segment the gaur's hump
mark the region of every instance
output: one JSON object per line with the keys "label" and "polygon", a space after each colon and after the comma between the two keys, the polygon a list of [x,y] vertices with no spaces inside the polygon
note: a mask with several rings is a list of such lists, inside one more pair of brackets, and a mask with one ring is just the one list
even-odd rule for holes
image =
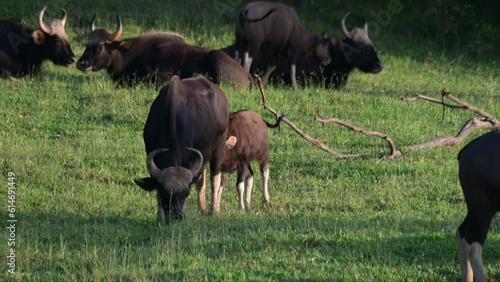
{"label": "gaur's hump", "polygon": [[139,37],[148,38],[160,38],[169,39],[180,40],[184,42],[184,38],[179,34],[174,32],[170,32],[152,31],[154,32],[149,32],[142,35]]}
{"label": "gaur's hump", "polygon": [[29,31],[31,33],[33,29],[23,26],[20,21],[14,20],[0,20],[0,32],[6,32],[19,31],[23,29],[25,29]]}

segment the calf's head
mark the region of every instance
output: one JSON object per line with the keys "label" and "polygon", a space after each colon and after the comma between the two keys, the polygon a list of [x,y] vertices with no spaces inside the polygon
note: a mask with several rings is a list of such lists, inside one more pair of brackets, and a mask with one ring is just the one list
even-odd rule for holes
{"label": "calf's head", "polygon": [[169,150],[164,148],[157,149],[148,154],[146,162],[151,178],[135,179],[134,182],[145,190],[150,191],[156,190],[158,194],[158,198],[159,204],[169,218],[182,219],[186,217],[184,205],[186,199],[190,193],[190,186],[193,182],[194,178],[200,170],[203,164],[203,156],[198,150],[186,147],[186,150],[195,155],[195,160],[193,164],[189,169],[181,166],[173,166],[163,169],[159,169],[155,163],[154,158],[159,154]]}
{"label": "calf's head", "polygon": [[62,9],[63,14],[61,19],[53,19],[49,26],[44,23],[43,18],[44,13],[47,7],[44,7],[40,12],[37,19],[38,27],[39,29],[34,30],[32,34],[33,40],[37,45],[43,46],[43,52],[45,57],[51,60],[54,64],[68,66],[73,64],[76,62],[76,58],[72,50],[66,33],[65,32],[65,28],[67,17],[66,11]]}
{"label": "calf's head", "polygon": [[346,27],[345,21],[349,14],[348,12],[341,20],[341,28],[346,38],[341,41],[335,38],[332,39],[331,46],[340,46],[343,54],[348,64],[354,68],[358,67],[361,71],[371,73],[378,73],[382,71],[384,66],[378,57],[375,51],[374,46],[368,35],[368,25],[365,19],[363,28],[355,28],[349,31]]}
{"label": "calf's head", "polygon": [[132,41],[114,42],[119,39],[122,33],[122,24],[121,19],[117,14],[117,28],[115,32],[111,32],[105,29],[95,29],[95,23],[96,15],[94,15],[89,28],[89,41],[83,54],[77,62],[77,68],[83,72],[92,72],[107,68],[112,64],[112,51],[117,48],[128,49],[132,48],[129,45]]}

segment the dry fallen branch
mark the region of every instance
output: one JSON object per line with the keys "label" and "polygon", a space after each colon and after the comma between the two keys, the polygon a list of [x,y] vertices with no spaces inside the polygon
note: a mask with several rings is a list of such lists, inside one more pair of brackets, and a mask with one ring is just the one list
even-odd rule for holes
{"label": "dry fallen branch", "polygon": [[490,121],[486,119],[470,119],[461,129],[456,136],[443,136],[437,137],[429,141],[422,143],[414,145],[407,147],[411,150],[417,150],[445,146],[456,146],[462,142],[472,131],[479,129],[495,129]]}
{"label": "dry fallen branch", "polygon": [[[334,151],[329,148],[317,140],[309,136],[305,133],[288,119],[287,117],[283,116],[281,121],[287,124],[303,138],[324,151],[337,158],[355,158],[363,156],[359,154],[341,154]],[[254,75],[261,93],[262,99],[261,105],[267,110],[273,114],[274,114],[277,119],[280,116],[277,111],[271,108],[267,103],[267,101],[263,87],[263,83],[258,75]]]}
{"label": "dry fallen branch", "polygon": [[[479,119],[477,118],[468,120],[465,124],[459,131],[456,136],[441,136],[426,142],[410,146],[409,147],[410,150],[417,150],[436,147],[447,146],[455,146],[459,144],[473,131],[479,129],[500,130],[500,122],[491,115],[478,107],[473,106],[461,100],[454,96],[448,91],[445,88],[442,92],[442,101],[419,94],[413,98],[400,97],[401,100],[407,102],[415,101],[420,99],[440,104],[447,107],[458,109],[470,110],[483,117]],[[444,98],[447,98],[459,105],[444,103]]]}
{"label": "dry fallen branch", "polygon": [[413,102],[419,100],[423,100],[435,103],[440,104],[447,107],[466,110],[467,108],[463,106],[459,105],[456,105],[445,103],[441,100],[440,100],[430,97],[420,94],[416,94],[416,96],[414,97],[405,97],[401,96],[399,97],[401,101],[406,102]]}
{"label": "dry fallen branch", "polygon": [[[391,159],[402,155],[401,151],[397,149],[394,142],[390,137],[385,134],[375,131],[367,131],[361,128],[355,126],[343,120],[341,120],[336,118],[332,118],[324,119],[318,107],[317,112],[318,117],[315,117],[315,121],[323,124],[332,122],[341,125],[350,129],[356,132],[362,133],[366,136],[373,136],[381,138],[388,142],[389,146],[390,146],[391,152],[388,158]],[[385,156],[383,155],[380,157],[382,158]]]}
{"label": "dry fallen branch", "polygon": [[485,118],[489,120],[491,120],[492,125],[496,126],[496,127],[500,126],[500,122],[493,117],[493,116],[481,109],[474,106],[472,106],[465,102],[453,96],[450,92],[443,88],[442,92],[442,96],[443,96],[466,108],[467,109],[472,111]]}

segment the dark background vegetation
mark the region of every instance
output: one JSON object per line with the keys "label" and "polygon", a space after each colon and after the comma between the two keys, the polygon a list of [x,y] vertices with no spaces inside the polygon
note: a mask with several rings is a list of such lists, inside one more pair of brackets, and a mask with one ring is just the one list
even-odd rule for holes
{"label": "dark background vegetation", "polygon": [[[329,35],[341,36],[338,24],[342,16],[347,12],[357,15],[358,21],[351,24],[362,24],[361,15],[365,17],[370,24],[371,31],[377,35],[410,36],[414,38],[418,47],[418,39],[429,39],[439,46],[450,52],[459,53],[485,58],[498,57],[500,53],[498,49],[500,42],[500,0],[418,0],[414,1],[394,0],[282,0],[296,7],[300,15],[312,29],[320,23],[332,21],[332,30],[323,30]],[[86,28],[92,15],[97,12],[100,17],[114,22],[114,13],[119,13],[124,20],[125,29],[129,21],[138,21],[144,26],[158,27],[158,18],[164,18],[169,28],[189,30],[193,27],[219,22],[225,25],[233,23],[239,8],[249,1],[237,0],[185,0],[182,5],[169,5],[169,1],[143,0],[145,1],[127,0],[95,1],[95,3],[86,2],[77,7],[69,0],[56,0],[47,4],[52,8],[65,7],[68,11],[74,28]],[[21,15],[40,10],[40,1],[33,1],[29,4],[20,6],[16,1],[4,1],[0,14],[2,18],[18,18],[27,19]],[[179,8],[193,11],[193,16],[185,17],[186,13],[178,13]],[[390,13],[390,7],[400,7],[398,13]],[[110,24],[102,20],[101,24]],[[48,14],[55,13],[49,9]],[[145,13],[152,17],[144,17]],[[29,5],[34,6],[28,11]]]}

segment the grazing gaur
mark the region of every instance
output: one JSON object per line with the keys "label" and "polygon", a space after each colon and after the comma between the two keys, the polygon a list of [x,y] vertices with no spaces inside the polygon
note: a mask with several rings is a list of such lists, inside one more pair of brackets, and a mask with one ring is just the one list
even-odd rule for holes
{"label": "grazing gaur", "polygon": [[50,60],[57,65],[70,66],[76,62],[76,58],[72,51],[65,28],[67,17],[66,11],[62,9],[63,14],[61,19],[53,19],[49,25],[46,25],[43,20],[44,13],[47,7],[45,7],[39,12],[37,20],[38,24],[38,29],[33,29],[12,21],[4,20],[0,20],[0,74],[3,76],[8,76],[12,78],[21,77],[28,75],[39,75],[43,61]]}
{"label": "grazing gaur", "polygon": [[215,214],[219,213],[221,196],[219,191],[221,175],[221,166],[224,154],[228,121],[228,102],[224,93],[213,83],[201,76],[181,80],[178,76],[174,76],[168,85],[163,87],[151,107],[144,129],[143,134],[147,156],[147,167],[151,177],[134,180],[137,185],[148,191],[156,190],[157,194],[158,208],[157,219],[160,224],[165,223],[165,219],[181,219],[186,217],[184,203],[190,192],[190,185],[196,181],[199,207],[203,213],[207,212],[205,196],[205,164],[210,162],[210,174],[212,193],[212,207]]}
{"label": "grazing gaur", "polygon": [[[268,127],[273,128],[279,126],[282,116],[278,119],[277,123],[273,125],[264,120],[258,113],[252,110],[241,110],[241,111],[229,113],[229,123],[226,136],[230,136],[226,143],[226,149],[221,169],[222,170],[221,191],[226,181],[227,174],[237,170],[238,174],[237,179],[237,187],[240,207],[244,210],[250,210],[251,196],[253,184],[253,171],[251,167],[251,162],[255,160],[259,162],[262,179],[262,196],[265,203],[269,202],[268,184],[269,174],[269,160]],[[244,193],[246,189],[246,199],[244,202]]]}
{"label": "grazing gaur", "polygon": [[[332,59],[330,63],[323,67],[318,59],[310,55],[300,55],[297,62],[297,80],[302,84],[307,82],[317,85],[321,85],[327,88],[332,86],[336,88],[344,87],[352,70],[357,68],[363,72],[376,74],[381,72],[384,66],[378,57],[375,51],[374,46],[368,35],[368,25],[366,20],[362,28],[355,28],[350,31],[346,28],[345,21],[348,15],[347,13],[341,21],[341,28],[346,38],[342,40],[336,37],[330,38],[329,53]],[[269,81],[276,83],[283,81],[288,84],[291,84],[289,68],[285,57],[279,56],[277,63],[276,70],[269,76]],[[263,53],[259,51],[256,54],[250,69],[250,73],[264,72],[267,68],[267,63]],[[231,56],[234,56],[236,49],[236,45],[231,45],[220,50],[227,53]]]}
{"label": "grazing gaur", "polygon": [[482,250],[493,217],[500,209],[500,131],[492,131],[477,138],[466,145],[458,154],[459,166],[459,177],[463,193],[467,207],[467,214],[463,222],[459,227],[456,233],[456,239],[458,247],[462,277],[462,281],[472,282],[473,281],[487,281],[482,262]]}
{"label": "grazing gaur", "polygon": [[177,75],[183,78],[193,77],[197,74],[205,75],[215,83],[227,83],[238,89],[249,89],[251,81],[249,74],[235,61],[226,54],[220,51],[211,51],[207,49],[187,44],[181,36],[175,33],[167,32],[151,32],[139,36],[118,41],[122,32],[122,20],[117,16],[118,26],[115,32],[102,29],[96,29],[94,25],[95,15],[90,26],[89,41],[83,54],[77,63],[77,68],[85,73],[106,69],[114,81],[122,85],[131,85],[136,81],[151,82],[158,78],[159,86],[170,80],[173,75]]}
{"label": "grazing gaur", "polygon": [[310,54],[319,60],[323,66],[331,62],[328,52],[328,38],[316,34],[310,31],[302,25],[296,11],[291,7],[281,3],[263,2],[254,2],[248,4],[240,10],[237,21],[236,28],[236,48],[235,59],[239,61],[240,54],[243,54],[243,65],[246,71],[250,73],[251,62],[260,48],[266,58],[267,68],[263,78],[266,82],[275,69],[279,53],[287,58],[291,82],[294,89],[297,89],[296,76],[296,66],[299,55],[304,54]]}

